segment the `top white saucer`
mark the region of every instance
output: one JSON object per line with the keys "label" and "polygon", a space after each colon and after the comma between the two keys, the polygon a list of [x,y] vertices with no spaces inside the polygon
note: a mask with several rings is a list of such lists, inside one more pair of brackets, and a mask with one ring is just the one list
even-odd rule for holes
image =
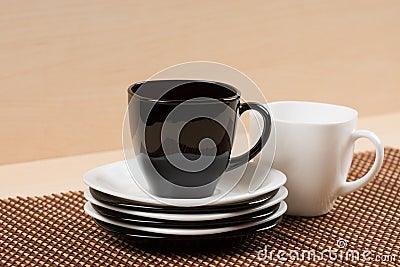
{"label": "top white saucer", "polygon": [[[155,198],[148,193],[148,188],[141,189],[135,180],[142,184],[146,185],[144,177],[132,177],[128,169],[125,161],[121,161],[101,166],[91,170],[84,175],[84,182],[89,186],[101,192],[122,198],[146,204],[157,205],[166,205],[187,206],[204,205],[205,202],[207,206],[223,205],[250,200],[277,189],[286,183],[286,175],[277,170],[272,169],[268,172],[267,167],[250,162],[240,180],[232,190],[228,192],[227,188],[232,187],[232,178],[228,175],[222,176],[213,195],[209,197],[201,199],[171,199]],[[268,174],[262,185],[254,192],[249,193],[249,186],[253,173],[259,173],[260,167],[263,174],[262,168],[265,168],[264,173]],[[222,192],[227,192],[223,197]]]}

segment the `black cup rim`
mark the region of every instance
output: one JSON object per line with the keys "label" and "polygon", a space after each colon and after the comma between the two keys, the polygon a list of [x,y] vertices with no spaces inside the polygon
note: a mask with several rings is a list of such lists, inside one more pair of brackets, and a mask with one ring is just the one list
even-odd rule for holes
{"label": "black cup rim", "polygon": [[[223,102],[229,102],[240,99],[241,95],[240,91],[231,85],[221,82],[206,80],[197,80],[173,79],[169,80],[152,80],[137,82],[129,86],[128,90],[128,95],[136,98],[142,101],[161,103],[181,103],[187,101],[187,99],[159,99],[151,98],[139,95],[134,93],[133,90],[134,87],[140,84],[143,84],[147,82],[152,82],[173,81],[185,83],[189,83],[200,82],[213,84],[221,86],[228,88],[234,92],[234,96],[219,98],[214,99]],[[210,102],[206,100],[195,99],[190,101],[195,103]]]}

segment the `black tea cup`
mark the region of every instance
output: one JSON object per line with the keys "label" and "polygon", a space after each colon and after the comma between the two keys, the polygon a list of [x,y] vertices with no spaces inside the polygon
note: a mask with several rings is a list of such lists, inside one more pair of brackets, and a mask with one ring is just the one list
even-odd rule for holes
{"label": "black tea cup", "polygon": [[[152,80],[133,84],[128,90],[129,101],[128,114],[133,147],[136,154],[136,160],[143,173],[152,193],[160,197],[175,198],[201,198],[211,196],[215,190],[219,177],[225,172],[236,168],[246,163],[257,155],[268,140],[271,129],[271,118],[267,108],[257,103],[240,103],[240,92],[232,86],[224,83],[204,80]],[[231,154],[237,119],[242,114],[250,108],[260,113],[263,119],[263,130],[261,136],[255,145],[247,152],[239,156],[231,158]]]}

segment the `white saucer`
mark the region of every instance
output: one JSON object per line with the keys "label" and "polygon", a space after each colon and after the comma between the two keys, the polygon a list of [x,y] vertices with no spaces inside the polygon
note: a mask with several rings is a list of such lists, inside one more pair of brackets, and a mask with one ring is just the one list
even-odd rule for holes
{"label": "white saucer", "polygon": [[[101,166],[91,170],[84,175],[84,182],[90,187],[104,193],[114,196],[146,204],[157,205],[194,206],[206,205],[209,206],[223,205],[246,201],[257,197],[277,189],[286,183],[286,175],[275,169],[269,169],[265,166],[250,161],[245,172],[236,186],[229,192],[227,190],[233,186],[232,181],[234,180],[230,174],[222,176],[213,195],[207,198],[197,199],[178,199],[154,198],[148,194],[148,188],[141,189],[131,176],[125,161],[121,161]],[[249,192],[249,185],[252,179],[253,173],[263,173],[267,176],[261,186],[255,192]],[[140,184],[146,185],[144,177],[135,177],[135,180],[140,181]],[[223,197],[222,192],[228,192]]]}
{"label": "white saucer", "polygon": [[191,235],[189,236],[198,235],[209,235],[227,232],[238,230],[255,226],[272,220],[277,218],[281,216],[286,212],[287,208],[286,202],[282,201],[277,212],[265,219],[235,226],[215,228],[190,229],[186,228],[185,229],[175,228],[161,228],[141,226],[136,225],[129,223],[125,223],[112,220],[104,217],[96,212],[93,208],[90,203],[86,203],[84,207],[87,214],[94,218],[99,220],[113,225],[131,229],[153,233],[175,235]]}
{"label": "white saucer", "polygon": [[214,220],[233,217],[241,215],[247,214],[265,209],[277,204],[282,201],[287,197],[288,193],[287,189],[283,185],[274,197],[269,200],[264,204],[260,206],[254,208],[225,213],[206,213],[190,214],[186,213],[182,214],[149,212],[136,211],[129,209],[125,209],[105,204],[93,198],[93,197],[87,189],[84,194],[85,199],[92,203],[101,207],[127,214],[151,218],[167,220],[182,221],[201,221]]}

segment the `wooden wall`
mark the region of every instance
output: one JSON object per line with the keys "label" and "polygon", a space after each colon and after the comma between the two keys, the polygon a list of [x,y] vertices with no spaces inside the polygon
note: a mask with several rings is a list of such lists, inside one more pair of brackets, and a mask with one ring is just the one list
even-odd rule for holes
{"label": "wooden wall", "polygon": [[42,0],[34,1],[8,1],[0,1],[0,97],[1,147],[0,164],[121,148],[121,128],[126,102],[126,89],[130,83],[145,79],[163,68],[179,63],[196,60],[216,61],[235,67],[248,75],[260,86],[269,101],[287,99],[320,101],[348,105],[358,109],[362,116],[400,111],[400,1],[393,0],[335,1],[271,1],[79,1],[75,0],[61,1]]}

